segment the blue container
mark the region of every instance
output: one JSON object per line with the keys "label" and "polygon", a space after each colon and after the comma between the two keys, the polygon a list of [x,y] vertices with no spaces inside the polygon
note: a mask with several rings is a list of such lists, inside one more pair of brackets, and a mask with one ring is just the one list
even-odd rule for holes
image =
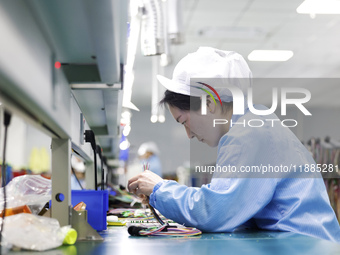
{"label": "blue container", "polygon": [[86,208],[87,212],[88,222],[95,230],[100,231],[107,229],[107,217],[106,219],[108,208],[108,191],[104,190],[71,190],[71,196],[72,206],[74,206],[80,202],[84,202],[86,204]]}

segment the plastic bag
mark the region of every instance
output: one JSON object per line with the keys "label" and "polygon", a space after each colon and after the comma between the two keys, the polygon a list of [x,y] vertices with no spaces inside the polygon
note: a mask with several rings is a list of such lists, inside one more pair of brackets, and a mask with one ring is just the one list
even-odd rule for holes
{"label": "plastic bag", "polygon": [[[14,178],[14,179],[6,185],[6,199],[7,201],[6,208],[12,208],[21,206],[26,205],[30,206],[30,208],[33,214],[38,214],[43,207],[51,198],[51,180],[45,178],[39,175],[25,175]],[[3,196],[3,188],[1,188],[0,193],[0,210],[3,210],[4,203]]]}
{"label": "plastic bag", "polygon": [[18,247],[31,250],[42,251],[55,248],[61,246],[67,234],[71,227],[70,226],[60,227],[58,220],[55,219],[31,214],[22,213],[14,215],[5,217],[3,236],[6,242]]}

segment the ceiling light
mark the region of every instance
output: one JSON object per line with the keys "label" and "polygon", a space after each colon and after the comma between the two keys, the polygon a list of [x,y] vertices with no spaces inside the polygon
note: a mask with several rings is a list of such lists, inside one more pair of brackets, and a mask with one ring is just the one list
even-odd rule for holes
{"label": "ceiling light", "polygon": [[165,121],[165,116],[164,115],[160,115],[159,117],[158,115],[158,120],[160,123],[164,123]]}
{"label": "ceiling light", "polygon": [[122,126],[123,124],[123,126],[130,125],[131,124],[131,120],[129,119],[121,118],[120,122]]}
{"label": "ceiling light", "polygon": [[120,150],[125,150],[129,148],[130,147],[130,143],[126,140],[124,141],[122,141],[119,146]]}
{"label": "ceiling light", "polygon": [[298,13],[303,14],[340,14],[340,1],[338,0],[305,0],[296,10]]}
{"label": "ceiling light", "polygon": [[168,54],[163,53],[162,55],[161,53],[160,60],[160,65],[163,66],[168,66],[171,62],[171,56]]}
{"label": "ceiling light", "polygon": [[129,125],[128,125],[124,127],[123,132],[123,134],[126,138],[128,136],[131,130],[131,126]]}
{"label": "ceiling light", "polygon": [[140,10],[141,6],[139,1],[130,1],[130,12],[131,18],[130,22],[128,40],[127,47],[127,51],[126,64],[124,68],[124,76],[123,101],[122,103],[123,107],[134,110],[139,111],[139,110],[131,101],[133,82],[134,84],[134,69],[135,57],[139,41],[139,37],[141,28],[141,15]]}
{"label": "ceiling light", "polygon": [[158,118],[157,115],[152,115],[150,119],[150,120],[152,123],[156,123]]}
{"label": "ceiling light", "polygon": [[248,60],[253,61],[286,61],[290,59],[293,55],[293,52],[288,50],[253,50],[248,56]]}
{"label": "ceiling light", "polygon": [[125,112],[124,110],[121,114],[122,118],[126,119],[130,119],[131,117],[131,111],[130,113],[127,109]]}

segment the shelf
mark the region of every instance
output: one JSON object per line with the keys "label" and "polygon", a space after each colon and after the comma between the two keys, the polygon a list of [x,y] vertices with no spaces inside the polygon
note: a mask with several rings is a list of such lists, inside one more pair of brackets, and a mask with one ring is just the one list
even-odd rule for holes
{"label": "shelf", "polygon": [[[118,149],[117,142],[119,138],[119,123],[121,107],[122,82],[123,67],[126,60],[127,22],[127,13],[128,1],[122,0],[102,0],[98,1],[88,0],[35,0],[29,1],[18,0],[14,1],[2,1],[0,5],[0,30],[2,38],[0,42],[0,100],[5,108],[23,118],[48,135],[52,138],[52,217],[57,218],[62,226],[70,224],[70,161],[71,149],[75,150],[90,164],[94,159],[89,143],[82,143],[82,129],[92,129],[95,133],[98,144],[104,149],[103,154],[109,158],[116,157]],[[60,192],[65,195],[64,202],[55,199]],[[54,68],[57,61],[61,63],[61,68]],[[82,115],[86,120],[81,127]]]}
{"label": "shelf", "polygon": [[103,0],[99,1],[83,0],[59,0],[57,1],[32,1],[31,6],[39,21],[40,26],[47,36],[49,42],[55,53],[55,61],[61,62],[61,69],[70,85],[75,99],[87,122],[96,135],[96,141],[103,149],[103,155],[109,158],[115,158],[118,154],[119,127],[121,107],[121,96],[123,67],[126,61],[127,23],[127,7],[128,1],[122,0]]}

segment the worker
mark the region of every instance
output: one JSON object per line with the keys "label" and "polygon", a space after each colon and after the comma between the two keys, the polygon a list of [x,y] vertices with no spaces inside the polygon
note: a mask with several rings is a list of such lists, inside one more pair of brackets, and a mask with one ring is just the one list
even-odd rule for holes
{"label": "worker", "polygon": [[138,156],[142,164],[146,164],[149,169],[149,170],[162,177],[162,167],[161,162],[159,156],[159,150],[155,142],[146,142],[140,145],[139,149],[138,150]]}
{"label": "worker", "polygon": [[[200,188],[188,187],[169,180],[165,180],[149,171],[145,171],[129,180],[129,190],[140,196],[149,196],[149,203],[166,217],[186,226],[192,226],[206,232],[231,232],[240,227],[244,227],[277,231],[288,231],[316,237],[340,243],[340,228],[335,214],[330,204],[323,180],[320,173],[314,173],[313,178],[285,178],[284,174],[278,178],[243,178],[237,171],[234,175],[214,173],[210,184],[204,185]],[[315,165],[314,159],[289,128],[264,121],[266,119],[279,119],[275,114],[265,115],[255,115],[246,107],[244,114],[234,114],[233,95],[230,90],[222,89],[218,90],[217,86],[210,84],[220,96],[222,104],[215,104],[212,97],[206,97],[206,115],[201,114],[201,100],[191,83],[194,78],[226,78],[246,95],[252,81],[252,74],[244,58],[235,52],[224,51],[208,47],[201,47],[195,52],[187,55],[175,66],[172,80],[158,75],[159,82],[168,89],[161,103],[166,104],[175,120],[184,126],[189,138],[195,138],[212,147],[218,146],[218,152],[216,166],[231,166],[238,170],[245,166],[266,166]],[[243,124],[254,118],[263,120],[263,126],[254,128]],[[223,119],[228,121],[228,125],[213,125],[214,119]],[[269,109],[263,106],[257,106],[257,109]],[[196,82],[194,86],[198,87],[201,83]],[[240,124],[231,126],[231,122]],[[243,177],[252,176],[247,174]],[[242,78],[238,80],[232,78]]]}

